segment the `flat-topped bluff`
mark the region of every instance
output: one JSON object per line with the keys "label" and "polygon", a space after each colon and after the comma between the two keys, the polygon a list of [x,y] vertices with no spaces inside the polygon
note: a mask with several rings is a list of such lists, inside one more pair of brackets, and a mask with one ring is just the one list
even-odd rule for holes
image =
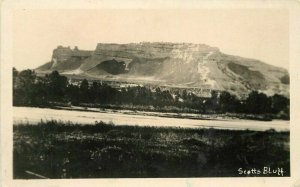
{"label": "flat-topped bluff", "polygon": [[228,91],[237,95],[246,94],[253,90],[261,91],[269,95],[278,94],[289,96],[289,75],[287,70],[267,64],[258,60],[229,55],[222,53],[218,48],[209,46],[204,44],[178,43],[152,42],[143,42],[141,43],[118,44],[108,43],[99,43],[94,51],[80,50],[76,47],[74,48],[58,46],[53,52],[51,61],[37,68],[36,71],[45,73],[55,70],[63,74],[69,74],[100,79],[111,79],[135,81],[140,81],[172,87],[195,88],[222,90]]}

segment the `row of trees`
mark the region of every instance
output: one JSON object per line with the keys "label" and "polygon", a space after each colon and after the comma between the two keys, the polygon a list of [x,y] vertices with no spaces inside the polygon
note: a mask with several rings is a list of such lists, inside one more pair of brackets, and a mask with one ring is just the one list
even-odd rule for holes
{"label": "row of trees", "polygon": [[81,103],[100,104],[115,104],[117,105],[128,104],[149,106],[151,105],[155,107],[172,106],[180,108],[187,108],[194,109],[202,113],[222,113],[229,112],[240,113],[263,114],[270,113],[277,114],[281,112],[289,113],[289,99],[283,96],[275,94],[272,98],[264,94],[255,91],[251,92],[245,100],[240,100],[226,91],[220,93],[213,91],[210,98],[199,97],[194,94],[183,91],[182,93],[176,92],[172,93],[168,90],[161,90],[159,87],[154,90],[144,87],[131,87],[119,89],[113,88],[109,85],[98,82],[92,82],[91,84],[86,80],[82,80],[79,85],[71,84],[65,76],[61,76],[56,70],[44,77],[37,77],[34,71],[30,70],[26,70],[19,72],[13,68],[13,83],[14,87],[13,94],[13,99],[14,105],[33,106],[48,105],[59,102],[62,103],[71,103],[74,105],[80,105]]}

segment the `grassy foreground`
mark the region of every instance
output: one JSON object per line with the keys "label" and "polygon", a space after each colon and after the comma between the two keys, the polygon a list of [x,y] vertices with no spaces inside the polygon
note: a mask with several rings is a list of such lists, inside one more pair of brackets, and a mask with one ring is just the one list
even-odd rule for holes
{"label": "grassy foreground", "polygon": [[13,173],[15,179],[38,178],[44,177],[51,178],[105,178],[158,177],[210,177],[277,176],[277,174],[259,175],[239,175],[238,168],[249,169],[261,169],[266,166],[276,169],[280,167],[284,169],[284,176],[290,176],[289,132],[276,132],[272,130],[263,132],[219,130],[213,129],[196,129],[144,127],[130,126],[117,126],[100,122],[94,125],[82,125],[66,124],[54,121],[42,122],[37,125],[23,124],[14,125]]}

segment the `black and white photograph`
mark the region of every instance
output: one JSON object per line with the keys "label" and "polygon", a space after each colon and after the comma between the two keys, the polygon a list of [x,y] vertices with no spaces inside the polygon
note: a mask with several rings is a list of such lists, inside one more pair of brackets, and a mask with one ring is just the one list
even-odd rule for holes
{"label": "black and white photograph", "polygon": [[[291,29],[290,10],[285,8],[138,8],[127,8],[22,8],[10,9],[10,35],[11,63],[9,77],[11,84],[11,110],[12,114],[11,135],[11,169],[12,179],[18,181],[46,181],[50,179],[180,179],[250,179],[288,179],[292,176],[291,167],[291,131],[293,124],[291,120],[291,108],[292,102],[290,82]],[[185,186],[195,186],[188,182]]]}

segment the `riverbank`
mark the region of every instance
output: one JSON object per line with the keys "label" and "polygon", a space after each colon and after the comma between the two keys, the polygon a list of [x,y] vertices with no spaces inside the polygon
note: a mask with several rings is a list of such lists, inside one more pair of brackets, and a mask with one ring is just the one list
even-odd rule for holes
{"label": "riverbank", "polygon": [[267,115],[240,114],[236,113],[221,113],[213,114],[215,113],[207,114],[202,114],[196,111],[182,112],[175,112],[172,110],[159,110],[157,111],[153,109],[151,110],[143,110],[143,108],[133,108],[126,106],[121,107],[110,105],[104,106],[100,106],[96,108],[88,105],[86,106],[58,106],[50,107],[54,109],[59,109],[75,111],[99,112],[120,113],[134,115],[156,116],[161,117],[180,118],[187,119],[210,120],[233,120],[237,119],[246,120],[269,121],[272,121],[272,117]]}

